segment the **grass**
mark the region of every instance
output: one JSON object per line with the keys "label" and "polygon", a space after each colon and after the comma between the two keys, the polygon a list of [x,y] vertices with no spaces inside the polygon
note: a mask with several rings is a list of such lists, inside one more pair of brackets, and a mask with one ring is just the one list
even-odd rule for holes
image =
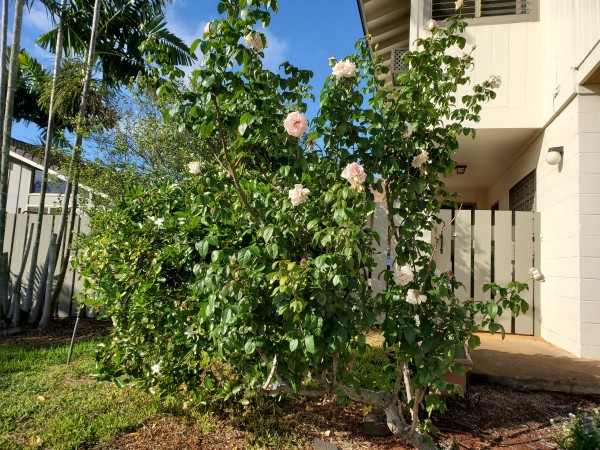
{"label": "grass", "polygon": [[68,344],[63,344],[41,348],[13,345],[0,345],[0,448],[8,450],[38,448],[69,449],[81,448],[83,444],[102,442],[126,430],[132,429],[154,415],[170,412],[170,405],[162,404],[152,396],[133,389],[120,389],[110,383],[99,383],[90,375],[94,370],[93,350],[98,341],[92,339],[79,341],[75,348],[73,361],[69,367],[65,366]]}
{"label": "grass", "polygon": [[145,422],[166,415],[178,416],[191,425],[198,436],[207,436],[218,431],[224,420],[239,429],[245,430],[246,447],[250,449],[267,448],[296,449],[294,432],[276,419],[279,414],[277,403],[273,399],[259,397],[241,414],[237,411],[227,409],[216,416],[210,410],[202,411],[197,409],[183,410],[180,404],[174,400],[164,402],[156,397],[133,388],[120,389],[111,382],[98,382],[91,374],[95,371],[94,349],[101,339],[84,338],[76,343],[71,365],[65,365],[69,343],[49,344],[44,347],[0,344],[0,450],[36,449],[49,448],[56,450],[88,448],[94,446],[100,447],[123,433],[137,429]]}

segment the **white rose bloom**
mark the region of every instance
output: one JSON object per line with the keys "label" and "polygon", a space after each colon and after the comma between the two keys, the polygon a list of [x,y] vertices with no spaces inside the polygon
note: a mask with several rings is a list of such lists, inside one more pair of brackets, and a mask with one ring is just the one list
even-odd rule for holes
{"label": "white rose bloom", "polygon": [[500,88],[501,84],[502,81],[500,76],[494,76],[496,75],[492,76],[489,78],[491,88],[496,89]]}
{"label": "white rose bloom", "polygon": [[429,155],[427,150],[422,149],[420,153],[414,157],[412,162],[412,166],[416,168],[420,168],[425,164],[426,164],[429,159]]}
{"label": "white rose bloom", "polygon": [[294,188],[289,191],[289,198],[291,201],[293,206],[297,206],[305,202],[310,191],[302,186],[302,184],[296,184]]}
{"label": "white rose bloom", "polygon": [[455,10],[460,10],[463,6],[463,0],[457,0],[455,3]]}
{"label": "white rose bloom", "polygon": [[533,267],[529,269],[529,272],[534,281],[544,282],[545,280],[545,276],[534,267]]}
{"label": "white rose bloom", "polygon": [[196,175],[200,173],[201,171],[201,163],[198,161],[193,161],[188,163],[188,168],[190,173],[194,175]]}
{"label": "white rose bloom", "polygon": [[409,289],[406,296],[406,301],[411,304],[415,305],[419,305],[426,302],[427,298],[425,295],[419,294],[419,291],[418,291],[414,289]]}
{"label": "white rose bloom", "polygon": [[426,29],[430,31],[431,32],[438,28],[438,24],[436,20],[432,19],[429,19],[428,23],[427,21]]}
{"label": "white rose bloom", "polygon": [[394,276],[394,280],[397,285],[401,286],[405,286],[409,283],[414,280],[414,274],[411,268],[407,265],[403,265],[402,267],[396,269]]}
{"label": "white rose bloom", "polygon": [[263,49],[268,47],[267,44],[266,37],[259,33],[256,34],[256,37],[253,37],[252,31],[245,36],[245,42],[246,46],[251,48],[257,51],[262,51]]}

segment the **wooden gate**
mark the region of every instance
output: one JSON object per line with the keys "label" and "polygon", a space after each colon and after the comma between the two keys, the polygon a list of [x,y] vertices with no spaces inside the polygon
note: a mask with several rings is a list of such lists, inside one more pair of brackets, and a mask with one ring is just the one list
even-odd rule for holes
{"label": "wooden gate", "polygon": [[[442,210],[439,215],[443,222],[424,238],[433,242],[445,225],[451,222],[440,237],[435,258],[437,269],[441,271],[452,271],[456,277],[465,287],[456,291],[457,298],[480,298],[484,297],[483,285],[495,281],[502,284],[515,280],[523,281],[529,277],[528,268],[533,267],[540,267],[540,214],[535,212],[475,210],[461,210],[455,213],[450,210]],[[381,250],[375,255],[376,267],[371,278],[372,289],[377,293],[388,289],[380,273],[388,268],[394,257],[395,242],[388,238],[388,224],[387,209],[384,203],[378,203],[369,225],[380,234]],[[532,284],[529,291],[523,291],[522,296],[528,303],[530,308],[527,314],[513,317],[507,312],[498,320],[508,333],[530,335],[537,335],[540,331],[540,315],[539,286]]]}

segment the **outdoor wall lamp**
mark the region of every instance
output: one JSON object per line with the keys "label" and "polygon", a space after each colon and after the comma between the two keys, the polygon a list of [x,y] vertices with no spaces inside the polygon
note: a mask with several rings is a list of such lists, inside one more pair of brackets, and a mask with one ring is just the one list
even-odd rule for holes
{"label": "outdoor wall lamp", "polygon": [[548,153],[546,155],[546,162],[550,165],[556,165],[560,163],[564,155],[564,148],[565,147],[562,146],[558,147],[552,147],[548,149]]}
{"label": "outdoor wall lamp", "polygon": [[455,168],[455,173],[461,175],[465,173],[466,171],[467,166],[465,165],[456,165]]}

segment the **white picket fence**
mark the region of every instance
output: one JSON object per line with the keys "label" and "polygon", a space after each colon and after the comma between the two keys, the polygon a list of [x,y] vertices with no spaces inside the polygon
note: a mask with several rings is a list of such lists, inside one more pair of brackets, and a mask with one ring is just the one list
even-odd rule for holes
{"label": "white picket fence", "polygon": [[[456,213],[456,218],[452,221],[453,210],[442,210],[439,215],[443,222],[424,238],[433,242],[444,228],[444,224],[452,223],[444,231],[439,240],[435,257],[436,266],[441,272],[452,271],[457,280],[464,284],[464,289],[457,290],[456,294],[459,299],[473,298],[482,299],[490,293],[483,294],[483,285],[494,281],[503,284],[513,280],[523,281],[529,277],[528,269],[533,266],[540,268],[540,214],[534,212],[475,210],[461,210]],[[375,255],[376,267],[371,278],[371,285],[374,292],[384,292],[387,288],[384,278],[379,276],[394,258],[395,241],[388,237],[388,217],[386,205],[379,202],[369,224],[380,236],[381,250]],[[539,288],[534,284],[529,291],[524,291],[521,296],[529,303],[530,308],[527,314],[516,317],[506,313],[498,320],[510,334],[537,335],[540,330],[540,311]]]}
{"label": "white picket fence", "polygon": [[[4,243],[4,252],[8,253],[10,272],[11,288],[18,275],[22,265],[25,251],[26,239],[30,239],[31,224],[37,223],[37,213],[22,213],[20,214],[7,214],[6,225],[6,231]],[[77,315],[77,305],[72,298],[82,290],[82,285],[74,271],[70,268],[66,275],[59,300],[59,317]],[[60,215],[44,215],[40,237],[40,244],[35,277],[37,289],[46,258],[52,233],[57,233],[60,225]],[[21,285],[22,299],[29,279],[29,274],[31,262],[31,250],[26,263]],[[78,232],[88,230],[89,218],[85,217],[81,218],[77,217],[74,229]],[[63,253],[57,257],[57,264],[55,272],[55,280],[58,276],[63,256]]]}

